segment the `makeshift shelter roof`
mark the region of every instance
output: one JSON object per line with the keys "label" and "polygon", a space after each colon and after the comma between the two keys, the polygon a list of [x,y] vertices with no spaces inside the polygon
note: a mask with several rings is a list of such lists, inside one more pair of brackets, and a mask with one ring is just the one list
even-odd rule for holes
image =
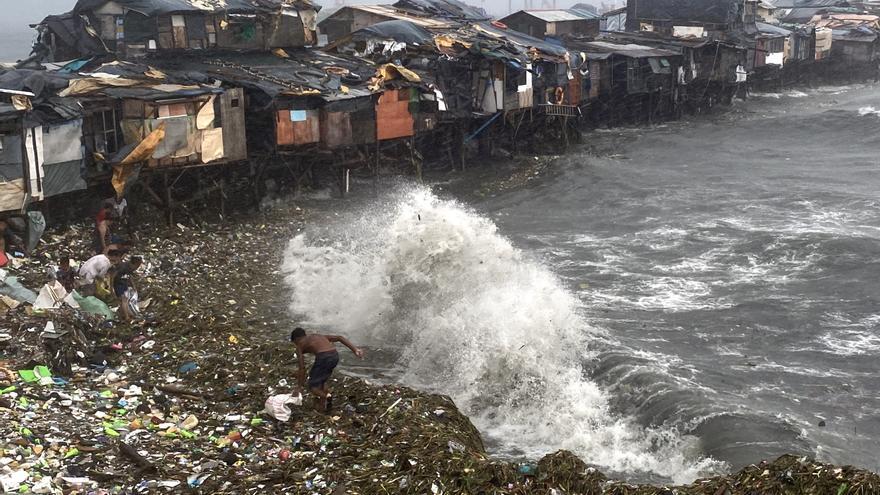
{"label": "makeshift shelter roof", "polygon": [[843,7],[847,7],[851,5],[845,0],[764,0],[769,3],[777,9],[800,8],[809,8],[832,7],[838,6]]}
{"label": "makeshift shelter roof", "polygon": [[619,55],[634,58],[667,57],[681,56],[678,52],[631,43],[623,44],[607,42],[608,41],[593,41],[591,42],[582,42],[571,44],[571,47],[587,53],[589,59],[589,54],[610,55]]}
{"label": "makeshift shelter roof", "polygon": [[76,77],[75,75],[56,71],[37,70],[29,69],[13,69],[15,70],[0,71],[0,88],[7,90],[20,91],[26,91],[32,93],[37,99],[50,97],[68,86],[70,81]]}
{"label": "makeshift shelter roof", "polygon": [[492,18],[483,9],[472,6],[458,0],[398,0],[394,5],[395,8],[416,12],[429,16],[455,20],[476,21],[490,20]]}
{"label": "makeshift shelter roof", "polygon": [[644,19],[696,23],[712,23],[725,24],[731,22],[736,16],[742,0],[628,0],[628,14],[632,15],[634,19]]}
{"label": "makeshift shelter roof", "polygon": [[756,25],[760,34],[766,36],[783,37],[787,37],[791,35],[791,31],[778,26],[760,22],[757,22]]}
{"label": "makeshift shelter roof", "polygon": [[88,32],[80,15],[69,12],[62,14],[48,16],[41,21],[40,25],[44,26],[50,30],[64,44],[74,48],[80,53],[103,54],[109,51],[97,35]]}
{"label": "makeshift shelter roof", "polygon": [[78,0],[73,10],[75,13],[91,11],[99,8],[112,1],[116,4],[126,9],[135,11],[148,16],[153,16],[181,12],[245,12],[274,11],[284,7],[319,10],[320,6],[313,5],[309,0]]}
{"label": "makeshift shelter roof", "polygon": [[583,11],[577,11],[570,9],[565,10],[522,10],[521,12],[546,22],[580,21],[585,20],[598,19],[599,15]]}
{"label": "makeshift shelter roof", "polygon": [[17,118],[22,111],[15,108],[13,105],[5,103],[0,102],[0,121],[4,121],[12,119]]}
{"label": "makeshift shelter roof", "polygon": [[832,29],[853,29],[863,27],[874,29],[880,29],[880,17],[875,15],[865,14],[833,13],[815,17],[809,22],[817,27],[824,27]]}
{"label": "makeshift shelter roof", "polygon": [[507,41],[527,51],[534,50],[537,54],[551,57],[562,58],[566,57],[568,51],[562,46],[552,43],[509,29],[500,28],[488,22],[480,22],[472,25],[473,29],[480,33],[493,39]]}
{"label": "makeshift shelter roof", "polygon": [[[702,48],[708,45],[718,45],[730,48],[740,48],[737,44],[729,41],[715,40],[707,38],[678,38],[664,35],[654,32],[615,32],[613,33],[603,33],[596,41],[605,41],[617,44],[635,44],[648,46],[677,52],[681,52],[685,49],[697,49]],[[567,38],[566,42],[574,50],[576,42],[589,42],[595,40],[591,38],[583,38],[585,39],[572,38],[570,42]]]}
{"label": "makeshift shelter roof", "polygon": [[393,20],[378,23],[359,30],[352,33],[351,37],[356,40],[367,39],[374,39],[393,40],[399,42],[424,45],[433,44],[433,38],[432,34],[423,28],[408,20]]}
{"label": "makeshift shelter roof", "polygon": [[286,53],[287,57],[270,54],[224,54],[222,58],[214,59],[195,53],[187,56],[161,62],[163,68],[194,70],[227,83],[255,90],[265,95],[255,106],[268,105],[275,99],[288,97],[301,98],[311,98],[317,101],[331,102],[355,99],[373,94],[368,85],[380,67],[361,59],[333,54],[317,50],[305,49]]}
{"label": "makeshift shelter roof", "polygon": [[453,29],[459,26],[457,22],[447,19],[442,19],[427,17],[403,11],[388,5],[351,5],[344,8],[360,11],[395,20],[405,20],[417,25],[422,28],[440,30]]}
{"label": "makeshift shelter roof", "polygon": [[877,40],[878,34],[872,30],[862,29],[832,29],[832,38],[836,41],[853,41],[871,43]]}

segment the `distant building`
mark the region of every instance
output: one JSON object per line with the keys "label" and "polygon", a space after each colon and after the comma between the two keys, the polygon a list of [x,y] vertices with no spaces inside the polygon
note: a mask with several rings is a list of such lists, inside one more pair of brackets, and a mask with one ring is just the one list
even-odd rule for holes
{"label": "distant building", "polygon": [[600,19],[600,31],[607,32],[618,32],[625,31],[626,29],[627,7],[613,10],[604,13]]}
{"label": "distant building", "polygon": [[678,37],[706,37],[712,39],[726,39],[735,38],[741,35],[753,35],[758,31],[755,25],[758,0],[689,0],[685,2],[678,0],[628,0],[627,9],[627,31],[650,31]]}
{"label": "distant building", "polygon": [[399,0],[391,5],[353,5],[343,7],[318,23],[320,33],[327,36],[328,41],[333,42],[363,28],[385,21],[402,20],[410,22],[422,28],[432,30],[441,30],[457,28],[463,22],[476,22],[489,20],[490,16],[483,10],[456,0]]}
{"label": "distant building", "polygon": [[45,52],[49,60],[66,60],[108,53],[127,58],[163,51],[210,49],[263,50],[309,46],[316,43],[317,8],[307,0],[107,0],[79,0],[70,13],[46,17],[37,27],[39,35],[35,50]]}
{"label": "distant building", "polygon": [[319,30],[322,36],[327,36],[328,42],[333,42],[361,29],[383,22],[396,20],[410,22],[424,29],[434,30],[451,29],[460,25],[455,21],[433,18],[415,14],[400,10],[390,5],[352,5],[341,8],[325,19],[318,23]]}
{"label": "distant building", "polygon": [[555,37],[571,34],[593,36],[598,34],[600,21],[598,14],[582,10],[566,9],[568,10],[522,10],[499,20],[509,28],[537,38],[543,38],[548,36]]}

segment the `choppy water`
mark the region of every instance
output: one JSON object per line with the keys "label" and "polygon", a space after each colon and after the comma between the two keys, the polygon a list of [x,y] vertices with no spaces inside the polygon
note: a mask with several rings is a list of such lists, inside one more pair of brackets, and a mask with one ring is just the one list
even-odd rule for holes
{"label": "choppy water", "polygon": [[351,199],[324,224],[318,224],[290,242],[285,265],[292,290],[292,311],[311,324],[345,332],[376,347],[372,373],[451,395],[482,431],[497,454],[532,457],[561,448],[571,449],[586,460],[628,479],[685,481],[793,451],[880,471],[880,386],[877,375],[880,346],[880,308],[876,302],[880,276],[880,111],[880,88],[841,87],[759,96],[725,116],[640,130],[606,131],[588,136],[588,146],[554,162],[549,174],[525,187],[467,207],[412,186],[390,188],[376,199]]}

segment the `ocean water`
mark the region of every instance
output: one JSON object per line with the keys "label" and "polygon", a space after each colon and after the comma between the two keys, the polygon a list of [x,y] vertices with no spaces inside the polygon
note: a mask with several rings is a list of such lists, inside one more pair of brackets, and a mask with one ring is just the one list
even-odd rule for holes
{"label": "ocean water", "polygon": [[880,87],[852,85],[759,95],[724,114],[645,129],[623,129],[591,133],[584,144],[553,163],[548,173],[525,186],[467,205],[423,187],[398,183],[345,200],[288,244],[285,265],[294,316],[314,328],[343,333],[371,347],[373,356],[355,372],[450,395],[484,435],[494,455],[530,459],[564,448],[617,477],[636,481],[685,482],[791,452],[880,471],[880,384],[876,379],[880,352],[880,158]]}

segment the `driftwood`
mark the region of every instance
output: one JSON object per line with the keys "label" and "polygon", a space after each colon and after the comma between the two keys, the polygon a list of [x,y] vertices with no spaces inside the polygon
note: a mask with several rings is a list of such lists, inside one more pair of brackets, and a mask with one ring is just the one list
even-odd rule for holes
{"label": "driftwood", "polygon": [[164,385],[158,384],[154,387],[160,391],[170,394],[179,396],[193,400],[202,401],[206,400],[203,394],[199,392],[171,385]]}
{"label": "driftwood", "polygon": [[129,459],[136,464],[141,472],[148,472],[155,471],[156,467],[145,457],[138,453],[136,449],[130,445],[122,441],[118,441],[117,446],[120,454]]}

